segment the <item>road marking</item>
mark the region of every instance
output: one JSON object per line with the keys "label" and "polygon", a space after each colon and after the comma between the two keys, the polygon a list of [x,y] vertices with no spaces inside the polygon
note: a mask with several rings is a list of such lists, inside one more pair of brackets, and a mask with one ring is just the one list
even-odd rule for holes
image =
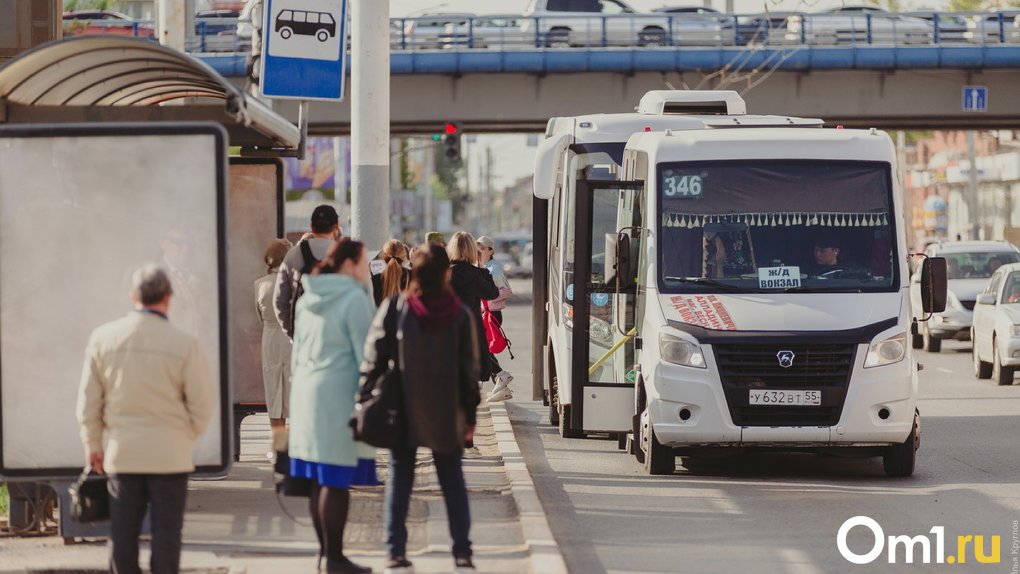
{"label": "road marking", "polygon": [[953,374],[953,371],[947,368],[943,367],[936,367],[936,371],[949,374]]}
{"label": "road marking", "polygon": [[822,571],[813,565],[810,558],[804,551],[787,548],[778,551],[786,565],[788,574],[822,574]]}

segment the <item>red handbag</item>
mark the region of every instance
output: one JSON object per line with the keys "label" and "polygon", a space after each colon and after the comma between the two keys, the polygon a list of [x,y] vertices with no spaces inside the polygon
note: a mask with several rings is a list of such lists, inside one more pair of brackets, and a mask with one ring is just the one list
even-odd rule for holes
{"label": "red handbag", "polygon": [[[495,355],[509,348],[511,344],[497,319],[491,312],[487,301],[483,300],[482,303],[483,310],[482,317],[489,349],[491,353]],[[511,359],[514,358],[511,350],[510,355]]]}

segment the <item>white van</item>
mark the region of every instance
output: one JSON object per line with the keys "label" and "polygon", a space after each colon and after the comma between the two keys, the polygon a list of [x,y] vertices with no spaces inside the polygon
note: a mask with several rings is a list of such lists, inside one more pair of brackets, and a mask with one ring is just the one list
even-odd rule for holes
{"label": "white van", "polygon": [[[548,302],[535,310],[536,349],[544,349],[535,370],[564,437],[609,431],[625,442],[621,428],[631,431],[633,452],[651,474],[672,473],[676,455],[739,453],[759,447],[883,455],[888,475],[911,475],[920,436],[916,402],[917,367],[906,339],[911,326],[906,259],[891,140],[879,131],[803,129],[821,124],[818,120],[741,115],[725,104],[709,115],[713,98],[690,92],[658,92],[642,101],[646,127],[634,129],[623,152],[614,158],[614,143],[592,142],[581,126],[605,134],[605,126],[637,121],[627,114],[551,119],[550,132],[573,123],[576,132],[549,138],[539,151],[536,170],[535,299]],[[927,278],[926,292],[935,294],[944,282],[944,268]],[[683,93],[696,115],[670,116],[664,110],[684,110]],[[938,307],[938,297],[929,296],[927,307]]]}

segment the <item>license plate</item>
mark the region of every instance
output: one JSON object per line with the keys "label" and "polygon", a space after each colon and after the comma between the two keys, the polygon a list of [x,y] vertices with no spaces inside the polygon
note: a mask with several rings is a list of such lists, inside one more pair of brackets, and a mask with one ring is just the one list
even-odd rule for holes
{"label": "license plate", "polygon": [[821,391],[813,390],[749,390],[749,405],[817,406],[821,406]]}

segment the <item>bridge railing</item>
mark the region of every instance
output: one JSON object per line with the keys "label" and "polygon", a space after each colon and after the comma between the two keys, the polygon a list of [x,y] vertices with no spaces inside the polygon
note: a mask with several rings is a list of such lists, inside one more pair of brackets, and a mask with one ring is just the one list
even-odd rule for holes
{"label": "bridge railing", "polygon": [[[470,16],[447,15],[391,19],[390,42],[392,50],[506,50],[591,48],[647,48],[761,46],[974,45],[1020,45],[1020,9],[985,12],[951,12],[923,11],[892,13],[882,11],[776,12],[757,14],[645,14],[550,16],[531,18],[516,15]],[[188,52],[247,52],[251,47],[251,23],[235,18],[204,18],[196,20],[195,29],[187,44]],[[65,36],[89,34],[110,34],[154,38],[154,21],[65,21]]]}

